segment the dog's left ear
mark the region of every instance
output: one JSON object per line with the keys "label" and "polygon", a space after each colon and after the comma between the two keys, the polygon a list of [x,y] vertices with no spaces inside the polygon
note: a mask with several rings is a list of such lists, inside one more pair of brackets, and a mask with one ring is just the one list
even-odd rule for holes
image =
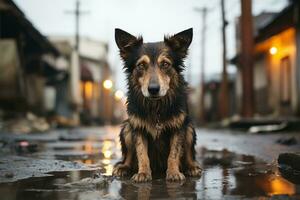
{"label": "dog's left ear", "polygon": [[142,44],[143,42],[143,38],[141,37],[136,37],[132,35],[127,32],[117,28],[115,30],[115,40],[118,47],[119,48],[121,57],[125,60],[127,58],[134,48]]}
{"label": "dog's left ear", "polygon": [[175,36],[167,37],[165,35],[164,41],[171,49],[178,53],[180,57],[184,58],[187,54],[187,51],[192,41],[193,35],[193,28],[192,28],[185,30],[174,35]]}

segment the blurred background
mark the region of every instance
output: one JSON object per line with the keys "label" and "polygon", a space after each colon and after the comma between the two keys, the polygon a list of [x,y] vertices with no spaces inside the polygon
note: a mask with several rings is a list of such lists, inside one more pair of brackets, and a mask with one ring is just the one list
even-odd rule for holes
{"label": "blurred background", "polygon": [[299,1],[285,0],[193,0],[184,1],[176,0],[154,1],[122,0],[82,0],[0,0],[0,128],[25,132],[46,130],[52,127],[70,127],[82,125],[96,125],[119,124],[126,116],[126,82],[117,48],[114,39],[114,28],[120,28],[134,35],[143,35],[145,41],[161,41],[165,34],[174,34],[190,27],[194,27],[194,36],[189,55],[185,62],[186,68],[184,74],[190,85],[189,103],[192,116],[197,125],[217,123],[231,125],[235,123],[266,123],[290,120],[295,121],[300,112],[300,44]]}
{"label": "blurred background", "polygon": [[[25,199],[177,199],[300,199],[300,134],[300,0],[106,0],[0,0],[0,196],[8,200]],[[203,167],[202,178],[188,178],[184,184],[172,184],[158,178],[147,184],[134,184],[129,179],[121,180],[112,177],[113,166],[120,160],[122,155],[119,140],[120,124],[126,117],[126,82],[122,64],[114,38],[114,28],[120,28],[134,35],[143,35],[145,42],[161,41],[165,35],[174,34],[192,27],[195,32],[186,63],[184,75],[189,84],[189,108],[193,120],[197,127],[196,159]]]}

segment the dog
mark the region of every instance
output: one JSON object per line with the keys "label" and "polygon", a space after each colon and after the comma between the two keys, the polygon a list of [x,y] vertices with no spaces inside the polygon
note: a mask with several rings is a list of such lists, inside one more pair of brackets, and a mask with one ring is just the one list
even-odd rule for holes
{"label": "dog", "polygon": [[120,134],[120,140],[123,160],[114,166],[113,172],[113,176],[122,177],[133,175],[131,179],[135,182],[146,182],[152,180],[152,174],[165,175],[167,181],[184,181],[186,176],[196,177],[201,175],[201,168],[195,159],[195,150],[196,134],[190,118],[188,114],[187,99],[187,83],[184,79],[182,73],[185,68],[184,61],[188,53],[188,49],[192,41],[193,33],[193,29],[191,28],[171,36],[165,36],[163,42],[147,43],[143,43],[143,37],[136,37],[120,29],[115,29],[115,40],[118,47],[121,58],[124,63],[124,70],[126,74],[128,90],[127,97],[127,107],[128,119],[124,121]]}

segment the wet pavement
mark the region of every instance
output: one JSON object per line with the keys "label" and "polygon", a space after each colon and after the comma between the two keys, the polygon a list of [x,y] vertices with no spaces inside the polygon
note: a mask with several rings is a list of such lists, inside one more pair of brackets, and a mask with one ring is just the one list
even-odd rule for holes
{"label": "wet pavement", "polygon": [[[197,160],[202,164],[204,171],[201,178],[187,178],[185,182],[179,183],[169,183],[162,177],[155,177],[151,183],[136,184],[128,179],[118,179],[111,176],[113,166],[121,157],[120,147],[118,140],[119,127],[96,127],[92,128],[81,128],[73,130],[57,130],[44,133],[37,133],[28,135],[3,133],[0,134],[0,193],[1,199],[98,199],[300,199],[300,177],[297,173],[287,177],[278,166],[276,159],[281,152],[300,152],[300,134],[295,133],[273,134],[260,135],[224,130],[215,130],[197,129],[198,140],[196,149],[198,153]],[[275,142],[286,138],[294,138],[299,142],[292,145],[286,145]]]}

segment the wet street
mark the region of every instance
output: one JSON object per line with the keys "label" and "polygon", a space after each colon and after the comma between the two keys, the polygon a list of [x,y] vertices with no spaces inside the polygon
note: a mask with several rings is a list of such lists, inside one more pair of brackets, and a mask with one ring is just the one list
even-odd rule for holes
{"label": "wet street", "polygon": [[[1,199],[9,200],[20,199],[146,199],[285,199],[300,199],[300,183],[299,173],[291,176],[282,172],[277,163],[277,158],[280,153],[287,152],[300,152],[300,134],[294,133],[287,133],[281,134],[275,133],[262,135],[224,130],[217,130],[197,129],[197,159],[203,167],[204,171],[201,178],[188,178],[182,183],[170,183],[165,181],[163,177],[155,177],[151,183],[136,184],[128,179],[118,179],[111,176],[113,165],[121,158],[120,146],[118,140],[119,127],[109,127],[82,128],[71,130],[56,130],[45,133],[21,134],[0,133],[0,191]],[[281,144],[277,141],[292,138],[299,142],[295,144]]]}

